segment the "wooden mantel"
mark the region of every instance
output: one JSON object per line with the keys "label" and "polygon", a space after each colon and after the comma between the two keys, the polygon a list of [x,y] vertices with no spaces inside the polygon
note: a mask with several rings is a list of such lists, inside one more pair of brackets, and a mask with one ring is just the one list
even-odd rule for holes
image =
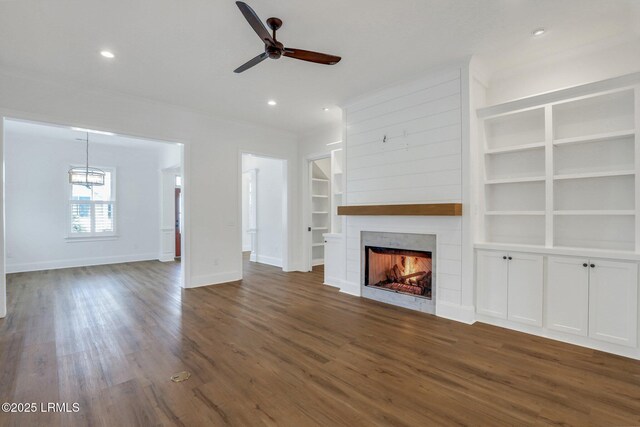
{"label": "wooden mantel", "polygon": [[462,216],[462,203],[440,203],[438,204],[412,204],[390,205],[362,205],[338,206],[338,215],[360,216],[369,215],[376,215],[381,216],[385,215],[404,216]]}

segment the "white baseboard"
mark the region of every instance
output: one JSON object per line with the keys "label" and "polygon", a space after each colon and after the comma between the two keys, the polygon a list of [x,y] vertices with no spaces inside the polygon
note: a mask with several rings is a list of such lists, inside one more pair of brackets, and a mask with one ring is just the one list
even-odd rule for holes
{"label": "white baseboard", "polygon": [[589,337],[584,337],[547,329],[546,327],[539,327],[522,324],[504,319],[498,319],[488,316],[480,314],[476,314],[477,321],[508,329],[559,341],[566,343],[589,348],[601,351],[635,359],[640,361],[640,348],[636,347],[628,347],[620,345],[597,340]]}
{"label": "white baseboard", "polygon": [[468,324],[472,324],[476,322],[475,315],[475,310],[473,306],[462,306],[460,305],[438,300],[436,303],[436,316]]}
{"label": "white baseboard", "polygon": [[162,262],[170,262],[175,260],[175,256],[174,253],[162,253],[158,258],[158,260]]}
{"label": "white baseboard", "polygon": [[145,261],[158,259],[158,253],[151,254],[142,254],[124,255],[101,257],[85,258],[61,260],[35,262],[27,263],[12,263],[8,262],[6,266],[6,273],[12,273],[36,271],[69,268],[102,265]]}
{"label": "white baseboard", "polygon": [[258,254],[254,256],[254,254],[253,253],[250,257],[251,261],[274,266],[282,268],[282,259]]}
{"label": "white baseboard", "polygon": [[324,284],[325,285],[334,287],[339,288],[341,287],[342,280],[341,280],[337,278],[329,277],[325,277]]}
{"label": "white baseboard", "polygon": [[351,283],[347,281],[343,280],[340,284],[340,292],[359,297],[361,296],[361,291],[360,284],[358,283]]}
{"label": "white baseboard", "polygon": [[225,283],[238,281],[242,279],[242,273],[239,271],[231,271],[229,272],[224,272],[205,275],[196,276],[192,276],[190,282],[186,288],[193,288],[205,286],[221,284]]}

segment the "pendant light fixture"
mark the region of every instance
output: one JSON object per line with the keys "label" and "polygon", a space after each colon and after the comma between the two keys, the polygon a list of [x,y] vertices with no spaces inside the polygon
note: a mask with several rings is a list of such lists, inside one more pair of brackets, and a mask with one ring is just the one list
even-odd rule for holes
{"label": "pendant light fixture", "polygon": [[68,171],[69,177],[69,183],[76,185],[82,185],[88,188],[95,186],[102,186],[105,182],[105,172],[96,168],[89,167],[89,132],[86,133],[86,139],[77,139],[81,141],[86,141],[86,167],[76,167],[72,168]]}

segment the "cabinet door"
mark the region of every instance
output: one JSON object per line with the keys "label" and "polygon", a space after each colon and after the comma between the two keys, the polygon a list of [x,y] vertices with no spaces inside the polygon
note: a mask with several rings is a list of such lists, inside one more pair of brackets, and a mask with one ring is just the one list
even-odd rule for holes
{"label": "cabinet door", "polygon": [[340,277],[342,276],[341,271],[341,240],[331,237],[326,236],[324,239],[324,283],[328,285],[339,287],[341,283]]}
{"label": "cabinet door", "polygon": [[525,254],[511,253],[508,264],[508,319],[514,321],[530,325],[538,326],[542,326],[543,273],[543,257],[539,255],[531,255]]}
{"label": "cabinet door", "polygon": [[589,282],[589,268],[582,265],[589,262],[585,259],[562,257],[548,257],[548,276],[546,293],[547,321],[547,328],[583,336],[587,336],[588,328]]}
{"label": "cabinet door", "polygon": [[637,264],[631,263],[592,260],[590,270],[589,319],[589,337],[622,345],[635,347],[637,341],[638,275],[638,269]]}
{"label": "cabinet door", "polygon": [[488,251],[478,251],[476,256],[477,268],[477,311],[478,313],[500,318],[507,318],[507,264],[506,255],[500,252]]}

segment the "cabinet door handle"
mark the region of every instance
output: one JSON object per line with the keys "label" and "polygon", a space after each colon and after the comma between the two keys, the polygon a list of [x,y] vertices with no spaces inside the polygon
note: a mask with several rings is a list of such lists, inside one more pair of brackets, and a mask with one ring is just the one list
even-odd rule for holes
{"label": "cabinet door handle", "polygon": [[585,268],[589,266],[587,263],[583,263],[583,267],[585,267]]}
{"label": "cabinet door handle", "polygon": [[596,265],[592,263],[591,265],[590,263],[590,267],[592,268],[595,268],[596,266]]}
{"label": "cabinet door handle", "polygon": [[507,256],[503,256],[503,260],[506,260],[507,258]]}
{"label": "cabinet door handle", "polygon": [[508,260],[512,260],[513,259],[510,255],[508,258]]}

